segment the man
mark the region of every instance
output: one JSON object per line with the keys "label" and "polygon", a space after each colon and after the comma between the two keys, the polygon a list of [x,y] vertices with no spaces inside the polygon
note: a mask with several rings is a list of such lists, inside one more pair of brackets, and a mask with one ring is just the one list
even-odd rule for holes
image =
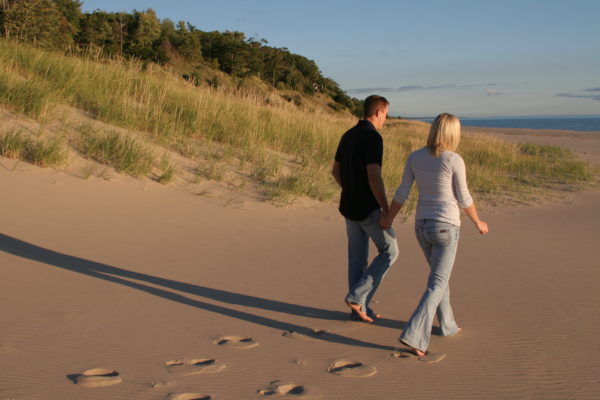
{"label": "man", "polygon": [[[371,322],[380,316],[369,309],[369,303],[387,271],[398,255],[398,250],[395,232],[390,228],[384,231],[379,225],[379,217],[388,213],[389,207],[381,174],[383,151],[383,139],[377,130],[382,128],[386,120],[390,103],[384,97],[373,95],[364,100],[364,119],[359,121],[357,125],[346,132],[341,139],[335,157],[332,174],[342,189],[339,210],[346,220],[348,243],[348,275],[349,291],[345,300],[352,311],[351,318]],[[379,253],[368,266],[369,237],[374,241]]]}

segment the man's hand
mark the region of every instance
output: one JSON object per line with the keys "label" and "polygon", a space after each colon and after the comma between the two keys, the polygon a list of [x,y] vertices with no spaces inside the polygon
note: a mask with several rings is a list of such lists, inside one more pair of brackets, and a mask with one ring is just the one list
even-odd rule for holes
{"label": "man's hand", "polygon": [[399,203],[393,200],[391,205],[387,211],[382,210],[382,213],[379,222],[380,227],[385,230],[391,228],[393,222],[395,217],[398,213],[402,206],[402,203]]}
{"label": "man's hand", "polygon": [[393,217],[388,213],[384,214],[382,211],[382,214],[379,220],[379,225],[382,229],[386,230],[390,228],[392,225],[393,221]]}

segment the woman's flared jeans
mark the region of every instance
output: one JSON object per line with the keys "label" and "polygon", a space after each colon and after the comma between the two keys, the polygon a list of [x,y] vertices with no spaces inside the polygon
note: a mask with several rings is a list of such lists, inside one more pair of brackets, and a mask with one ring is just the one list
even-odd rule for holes
{"label": "woman's flared jeans", "polygon": [[427,288],[421,299],[419,304],[400,336],[401,341],[414,348],[424,352],[428,348],[433,320],[436,314],[439,320],[442,336],[449,336],[458,332],[459,328],[455,322],[450,302],[450,296],[449,281],[455,258],[459,237],[459,226],[434,220],[417,220],[415,226],[416,237],[430,267],[430,273],[427,284]]}

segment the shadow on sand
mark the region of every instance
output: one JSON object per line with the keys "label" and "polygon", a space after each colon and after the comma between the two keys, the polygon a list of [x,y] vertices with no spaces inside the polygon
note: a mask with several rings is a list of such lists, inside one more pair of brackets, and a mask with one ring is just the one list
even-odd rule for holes
{"label": "shadow on sand", "polygon": [[[169,289],[234,305],[249,306],[254,308],[301,316],[331,320],[347,320],[349,313],[321,309],[293,304],[246,295],[185,283],[119,268],[50,250],[0,233],[0,250],[10,254],[60,268],[142,291],[162,298],[271,328],[281,331],[292,331],[318,340],[347,345],[394,351],[395,347],[380,345],[359,340],[328,332],[316,336],[313,329],[302,326],[273,319],[193,299],[165,289]],[[396,321],[383,318],[376,321],[377,325],[400,329],[404,326],[404,322]],[[148,283],[162,288],[150,286],[143,283]]]}

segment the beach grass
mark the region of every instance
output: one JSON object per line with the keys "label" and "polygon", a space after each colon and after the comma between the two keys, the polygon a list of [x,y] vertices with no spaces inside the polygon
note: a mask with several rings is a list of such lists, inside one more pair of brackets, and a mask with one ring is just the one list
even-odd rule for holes
{"label": "beach grass", "polygon": [[24,159],[30,140],[25,137],[20,130],[10,130],[0,135],[0,155],[7,158],[14,159]]}
{"label": "beach grass", "polygon": [[52,139],[50,140],[39,140],[30,142],[26,152],[26,159],[32,162],[32,163],[41,167],[58,167],[67,163],[67,150],[61,141],[57,139]]}
{"label": "beach grass", "polygon": [[122,134],[115,130],[104,132],[98,130],[90,126],[80,129],[80,139],[74,142],[74,147],[85,156],[112,167],[119,172],[123,172],[135,177],[145,176],[151,171],[155,161],[154,154],[150,148],[131,136]]}
{"label": "beach grass", "polygon": [[0,134],[0,155],[7,158],[25,160],[41,167],[59,167],[65,165],[67,161],[67,149],[60,139],[55,138],[51,139],[39,138],[32,138],[24,134],[19,130],[10,130]]}
{"label": "beach grass", "polygon": [[171,162],[167,153],[164,153],[160,161],[160,167],[162,171],[160,175],[157,177],[157,181],[162,184],[166,184],[172,181],[175,177],[175,165]]}
{"label": "beach grass", "polygon": [[[88,57],[74,57],[0,39],[0,103],[15,112],[39,119],[51,118],[55,109],[68,106],[84,111],[92,118],[119,128],[113,132],[81,132],[78,140],[71,140],[73,147],[82,154],[136,177],[148,176],[155,162],[151,146],[160,146],[189,158],[198,165],[196,172],[197,179],[225,180],[230,170],[238,168],[251,181],[259,185],[266,198],[285,202],[298,197],[308,197],[324,201],[335,199],[340,192],[330,174],[334,154],[341,135],[357,122],[354,117],[321,110],[307,111],[288,103],[270,104],[263,94],[224,88],[197,87],[161,66],[120,59],[111,60]],[[575,159],[567,150],[546,146],[526,145],[504,142],[493,137],[465,135],[458,150],[467,164],[469,185],[476,198],[499,197],[521,201],[540,192],[561,185],[578,188],[598,183],[598,169]],[[400,182],[404,162],[408,154],[424,145],[429,125],[418,121],[390,120],[382,131],[385,143],[383,177],[390,196]],[[165,164],[158,179],[164,183],[172,180],[177,171]],[[407,205],[407,213],[414,209],[416,194],[414,189]],[[122,129],[138,133],[124,134]]]}

